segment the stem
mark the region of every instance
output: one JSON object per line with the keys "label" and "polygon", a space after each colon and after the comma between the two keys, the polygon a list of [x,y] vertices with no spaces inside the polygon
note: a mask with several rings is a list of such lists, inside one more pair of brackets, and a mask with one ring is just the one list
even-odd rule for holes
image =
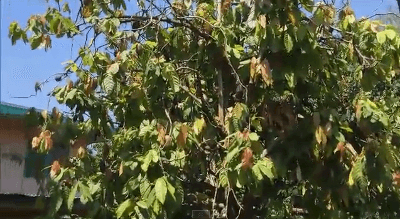
{"label": "stem", "polygon": [[220,124],[223,125],[224,119],[224,110],[223,105],[224,105],[223,88],[222,72],[221,70],[217,70],[218,90],[219,101],[218,106],[218,115]]}

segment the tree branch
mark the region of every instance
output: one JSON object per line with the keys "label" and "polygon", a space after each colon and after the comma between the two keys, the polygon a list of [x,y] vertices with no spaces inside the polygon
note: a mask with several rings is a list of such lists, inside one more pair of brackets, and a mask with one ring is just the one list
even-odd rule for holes
{"label": "tree branch", "polygon": [[207,40],[212,38],[210,35],[200,31],[200,30],[195,27],[192,23],[187,20],[182,18],[178,20],[175,20],[158,16],[156,16],[152,17],[148,16],[127,15],[124,16],[114,17],[120,19],[120,23],[128,23],[136,21],[140,21],[157,20],[160,22],[164,22],[173,25],[178,26],[185,27],[191,30],[195,33]]}

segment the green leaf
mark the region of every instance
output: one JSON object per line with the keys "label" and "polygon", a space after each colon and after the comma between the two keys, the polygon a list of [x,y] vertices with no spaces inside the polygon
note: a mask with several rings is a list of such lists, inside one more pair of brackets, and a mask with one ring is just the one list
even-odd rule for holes
{"label": "green leaf", "polygon": [[305,37],[306,35],[308,30],[307,30],[306,26],[302,25],[300,25],[297,31],[297,39],[298,37],[299,41],[302,41]]}
{"label": "green leaf", "polygon": [[227,171],[222,171],[219,175],[219,182],[220,186],[224,187],[224,188],[228,186],[229,185],[229,181]]}
{"label": "green leaf", "polygon": [[257,180],[260,181],[264,178],[263,177],[261,173],[260,167],[259,166],[261,165],[257,164],[253,166],[252,171]]}
{"label": "green leaf", "polygon": [[228,163],[240,152],[240,148],[237,146],[230,151],[228,153],[226,157],[226,162]]}
{"label": "green leaf", "polygon": [[175,187],[168,181],[169,180],[165,178],[165,182],[166,182],[169,193],[175,198],[175,195],[174,197],[175,193]]}
{"label": "green leaf", "polygon": [[249,134],[249,139],[252,141],[258,141],[259,140],[259,136],[257,135],[258,134],[253,132]]}
{"label": "green leaf", "polygon": [[75,98],[77,91],[77,90],[78,89],[74,88],[70,90],[65,98],[65,102],[67,102],[69,100],[73,100]]}
{"label": "green leaf", "polygon": [[152,161],[153,162],[155,163],[158,162],[159,157],[157,151],[153,149],[152,149],[150,150],[149,150],[144,158],[143,162],[141,166],[142,170],[146,172],[147,172],[148,168]]}
{"label": "green leaf", "polygon": [[112,64],[107,70],[107,74],[112,74],[110,75],[116,74],[119,70],[119,63],[115,62],[117,63]]}
{"label": "green leaf", "polygon": [[143,180],[140,184],[140,193],[142,197],[147,198],[149,195],[151,191],[151,185],[147,179]]}
{"label": "green leaf", "polygon": [[291,36],[287,33],[285,33],[284,38],[284,42],[285,48],[287,52],[291,52],[293,48],[293,41]]}
{"label": "green leaf", "polygon": [[92,201],[92,199],[89,187],[83,183],[81,182],[77,183],[79,184],[79,190],[81,194],[81,198],[80,199],[83,204],[87,203],[88,201]]}
{"label": "green leaf", "polygon": [[396,36],[396,32],[393,30],[389,29],[384,31],[387,38],[390,38],[388,39],[393,40]]}
{"label": "green leaf", "polygon": [[162,72],[164,78],[170,83],[170,87],[172,88],[173,92],[178,92],[180,89],[180,81],[179,77],[174,68],[172,64],[170,63],[166,63]]}
{"label": "green leaf", "polygon": [[116,209],[117,218],[120,218],[125,215],[129,215],[130,213],[134,211],[134,206],[135,206],[134,202],[130,199],[128,199],[126,200],[118,206],[117,211]]}
{"label": "green leaf", "polygon": [[135,177],[130,178],[126,184],[126,186],[125,186],[128,190],[129,191],[133,191],[137,189],[139,187],[140,183],[140,179],[138,177],[134,176]]}
{"label": "green leaf", "polygon": [[71,211],[73,207],[74,201],[75,199],[78,186],[78,183],[76,183],[71,190],[69,196],[68,195],[67,206],[68,210]]}
{"label": "green leaf", "polygon": [[159,201],[155,201],[157,202],[154,202],[153,206],[153,210],[156,215],[159,215],[161,208],[161,206]]}
{"label": "green leaf", "polygon": [[71,13],[69,6],[67,2],[65,2],[62,9],[63,12],[67,12]]}
{"label": "green leaf", "polygon": [[164,178],[162,177],[160,178],[158,178],[155,183],[155,190],[157,199],[163,204],[164,204],[166,198],[167,190],[167,185]]}
{"label": "green leaf", "polygon": [[148,207],[146,202],[142,201],[138,201],[137,203],[136,201],[136,205],[140,207],[140,208],[147,209]]}
{"label": "green leaf", "polygon": [[261,172],[270,179],[271,179],[275,178],[274,167],[274,166],[273,162],[269,159],[268,158],[264,158],[263,160],[258,163],[260,163],[259,166]]}
{"label": "green leaf", "polygon": [[377,33],[377,37],[378,43],[382,44],[385,43],[386,39],[386,35],[384,31],[379,32]]}
{"label": "green leaf", "polygon": [[103,83],[102,83],[104,91],[109,95],[113,93],[114,91],[115,83],[111,74],[106,74],[103,80]]}
{"label": "green leaf", "polygon": [[32,36],[29,40],[31,44],[31,49],[34,50],[39,47],[42,42],[42,37],[37,35],[33,35],[35,36]]}

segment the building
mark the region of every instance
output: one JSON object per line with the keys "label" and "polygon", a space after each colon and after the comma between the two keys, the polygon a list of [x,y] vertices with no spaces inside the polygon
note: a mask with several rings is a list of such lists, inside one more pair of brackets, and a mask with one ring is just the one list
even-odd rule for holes
{"label": "building", "polygon": [[33,196],[37,195],[39,186],[33,177],[25,177],[24,171],[25,167],[25,158],[29,141],[29,134],[26,129],[23,118],[24,114],[28,111],[28,108],[2,102],[0,105],[0,176],[0,194],[21,194]]}
{"label": "building", "polygon": [[[69,155],[71,149],[55,149],[51,150],[46,154],[37,154],[31,150],[29,144],[33,137],[38,136],[41,131],[38,127],[28,128],[27,121],[25,115],[33,108],[29,108],[8,103],[0,102],[0,218],[34,218],[45,213],[46,207],[44,207],[50,203],[45,188],[45,182],[36,182],[35,175],[43,173],[48,174],[48,170],[43,171],[40,167],[46,166],[50,166],[55,159]],[[73,212],[77,214],[84,214],[88,211],[80,202],[77,193],[77,198]],[[38,195],[42,195],[41,199],[37,199]],[[33,109],[37,112],[41,111]]]}
{"label": "building", "polygon": [[38,195],[39,185],[36,181],[35,178],[26,174],[26,157],[28,148],[28,144],[32,136],[36,135],[39,130],[27,130],[24,121],[24,116],[29,109],[29,108],[8,103],[0,102],[0,218],[33,218],[41,214],[43,209],[37,207],[36,202],[36,196]]}

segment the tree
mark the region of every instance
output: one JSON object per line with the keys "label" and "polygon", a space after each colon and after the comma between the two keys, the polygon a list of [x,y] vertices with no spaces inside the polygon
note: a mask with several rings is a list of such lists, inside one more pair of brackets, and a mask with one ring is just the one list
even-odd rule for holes
{"label": "tree", "polygon": [[[52,178],[48,188],[52,197],[49,218],[73,214],[74,198],[77,194],[90,211],[84,217],[95,218],[187,218],[192,216],[192,210],[210,210],[210,217],[245,218],[284,218],[306,216],[310,218],[391,218],[399,216],[399,147],[400,143],[398,91],[400,38],[393,26],[365,18],[357,20],[352,9],[348,7],[337,9],[330,5],[309,0],[223,1],[218,3],[211,1],[139,1],[136,11],[126,10],[133,1],[113,0],[83,0],[78,11],[72,15],[67,2],[56,1],[44,14],[32,16],[24,29],[16,21],[10,25],[9,34],[13,44],[20,39],[35,49],[42,47],[49,49],[54,38],[69,37],[85,34],[87,39],[75,60],[67,63],[63,74],[57,76],[56,81],[66,81],[65,86],[55,88],[50,94],[71,109],[71,116],[66,123],[60,122],[61,115],[56,112],[51,116],[44,114],[39,122],[43,131],[31,144],[37,153],[48,153],[49,149],[73,143],[78,149],[73,157],[54,162],[50,174]],[[84,145],[91,143],[92,153],[87,153]]]}

